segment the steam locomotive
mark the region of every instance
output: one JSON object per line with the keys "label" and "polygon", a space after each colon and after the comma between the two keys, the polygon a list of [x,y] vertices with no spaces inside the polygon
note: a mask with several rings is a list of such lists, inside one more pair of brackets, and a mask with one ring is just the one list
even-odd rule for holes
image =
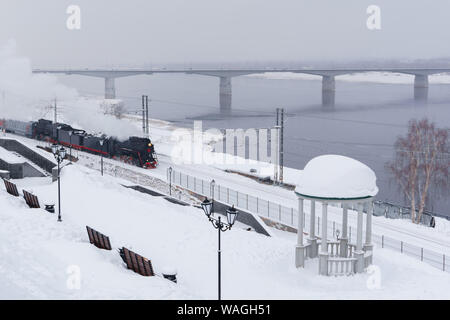
{"label": "steam locomotive", "polygon": [[85,130],[76,129],[64,123],[54,123],[50,120],[40,119],[34,122],[28,122],[13,120],[0,120],[0,129],[7,132],[38,140],[47,141],[51,143],[58,143],[67,147],[94,154],[112,158],[144,168],[155,168],[158,163],[154,147],[150,139],[138,137],[129,137],[126,141],[121,141],[113,137],[99,136],[88,134]]}

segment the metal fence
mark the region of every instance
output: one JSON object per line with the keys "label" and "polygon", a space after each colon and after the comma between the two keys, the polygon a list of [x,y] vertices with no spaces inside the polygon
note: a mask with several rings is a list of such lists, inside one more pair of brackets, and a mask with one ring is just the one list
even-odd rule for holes
{"label": "metal fence", "polygon": [[[373,202],[374,206],[374,210],[373,214],[376,216],[383,216],[387,218],[394,219],[404,219],[411,220],[411,209],[408,207],[377,200]],[[427,226],[434,227],[434,216],[438,216],[450,220],[450,217],[436,214],[429,211],[424,211],[420,219],[420,223]],[[357,210],[356,204],[353,208],[350,204],[350,209]],[[366,213],[367,209],[365,205],[363,212]]]}
{"label": "metal fence", "polygon": [[[117,162],[110,159],[103,158],[103,172],[108,175],[123,179],[134,184],[152,188],[161,192],[162,193],[167,193],[167,183],[163,180],[144,173],[136,172],[132,167],[128,168],[117,164]],[[86,167],[100,171],[101,169],[101,157],[81,152],[77,156],[80,161],[81,160]],[[191,197],[187,194],[174,189],[172,193],[172,196],[186,202],[191,202]]]}
{"label": "metal fence", "polygon": [[[381,216],[385,216],[386,218],[399,219],[407,219],[411,220],[411,208],[394,204],[388,202],[378,201],[374,201],[374,215]],[[433,216],[436,215],[428,211],[424,211],[420,219],[420,223],[427,226],[434,226],[435,221]],[[449,217],[440,216],[444,218],[449,219]]]}
{"label": "metal fence", "polygon": [[260,216],[266,217],[277,222],[280,222],[289,226],[296,226],[297,224],[298,213],[295,209],[271,202],[267,200],[234,190],[230,188],[221,186],[221,185],[192,176],[183,173],[179,171],[172,170],[172,172],[167,171],[167,178],[171,183],[208,197],[213,198],[228,204],[257,214]]}
{"label": "metal fence", "polygon": [[[229,205],[233,205],[238,208],[244,209],[262,217],[268,218],[276,223],[281,223],[290,227],[296,228],[298,224],[298,210],[276,203],[222,186],[216,183],[185,174],[179,171],[169,169],[167,173],[167,179],[173,184],[210,198],[219,200]],[[389,248],[428,263],[433,266],[449,273],[450,269],[446,260],[446,255],[442,254],[383,235],[372,234],[372,242],[382,248]],[[342,235],[342,225],[332,220],[328,225],[327,233],[334,238],[338,235],[337,229]],[[308,212],[304,213],[304,231],[309,232],[310,228],[310,216]],[[316,216],[316,233],[319,237],[322,233],[320,220],[321,216]],[[349,241],[352,242],[352,227],[348,226]]]}

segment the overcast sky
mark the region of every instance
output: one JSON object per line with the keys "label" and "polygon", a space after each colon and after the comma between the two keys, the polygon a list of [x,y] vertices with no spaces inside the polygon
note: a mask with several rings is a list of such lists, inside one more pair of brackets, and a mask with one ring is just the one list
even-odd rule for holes
{"label": "overcast sky", "polygon": [[[20,54],[31,58],[34,65],[39,67],[72,66],[138,65],[148,64],[181,63],[250,61],[257,62],[278,60],[283,61],[365,59],[450,57],[450,0],[338,0],[126,0],[38,0],[0,0],[0,45],[11,39],[15,39]],[[71,31],[66,28],[66,8],[73,3],[81,8],[81,30]],[[373,31],[366,29],[367,16],[366,9],[371,3],[381,7],[381,30]]]}

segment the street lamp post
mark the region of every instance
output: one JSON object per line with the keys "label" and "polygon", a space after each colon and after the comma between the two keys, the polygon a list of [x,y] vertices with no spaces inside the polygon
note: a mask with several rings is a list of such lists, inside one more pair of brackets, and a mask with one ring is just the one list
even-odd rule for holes
{"label": "street lamp post", "polygon": [[62,146],[58,146],[57,144],[53,144],[52,147],[52,152],[54,155],[58,165],[58,221],[60,222],[62,221],[61,216],[61,211],[60,182],[60,165],[65,157],[66,155],[66,151],[64,147]]}
{"label": "street lamp post", "polygon": [[221,233],[231,229],[235,222],[238,215],[238,211],[233,207],[227,209],[226,211],[227,219],[227,223],[221,221],[221,216],[218,216],[218,218],[214,218],[213,208],[213,202],[205,198],[201,205],[207,217],[212,224],[214,228],[218,229],[218,300],[221,300]]}
{"label": "street lamp post", "polygon": [[[211,180],[210,185],[210,191],[212,207],[211,208],[211,212],[213,215],[214,211],[214,198],[215,184],[215,180],[213,180],[215,179]],[[220,196],[219,194],[219,198],[220,200]]]}
{"label": "street lamp post", "polygon": [[101,148],[101,174],[103,177],[103,152],[104,138],[103,138],[98,142],[100,142]]}
{"label": "street lamp post", "polygon": [[172,195],[172,169],[173,171],[172,167],[170,167],[168,168],[169,178],[169,194]]}

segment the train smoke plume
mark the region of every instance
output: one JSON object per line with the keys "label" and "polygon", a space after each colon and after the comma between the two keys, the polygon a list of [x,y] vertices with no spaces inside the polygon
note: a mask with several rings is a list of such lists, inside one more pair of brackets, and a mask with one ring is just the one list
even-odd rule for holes
{"label": "train smoke plume", "polygon": [[56,99],[58,114],[58,122],[64,122],[89,132],[100,132],[123,139],[133,135],[139,135],[139,130],[127,122],[118,120],[113,116],[104,114],[100,109],[101,99],[95,100],[81,97],[76,90],[61,84],[55,76],[46,74],[33,74],[31,61],[27,58],[17,56],[16,49],[16,44],[14,40],[10,40],[6,45],[0,48],[0,118],[6,118],[27,121],[34,121],[40,118],[54,120],[54,110],[53,106]]}

